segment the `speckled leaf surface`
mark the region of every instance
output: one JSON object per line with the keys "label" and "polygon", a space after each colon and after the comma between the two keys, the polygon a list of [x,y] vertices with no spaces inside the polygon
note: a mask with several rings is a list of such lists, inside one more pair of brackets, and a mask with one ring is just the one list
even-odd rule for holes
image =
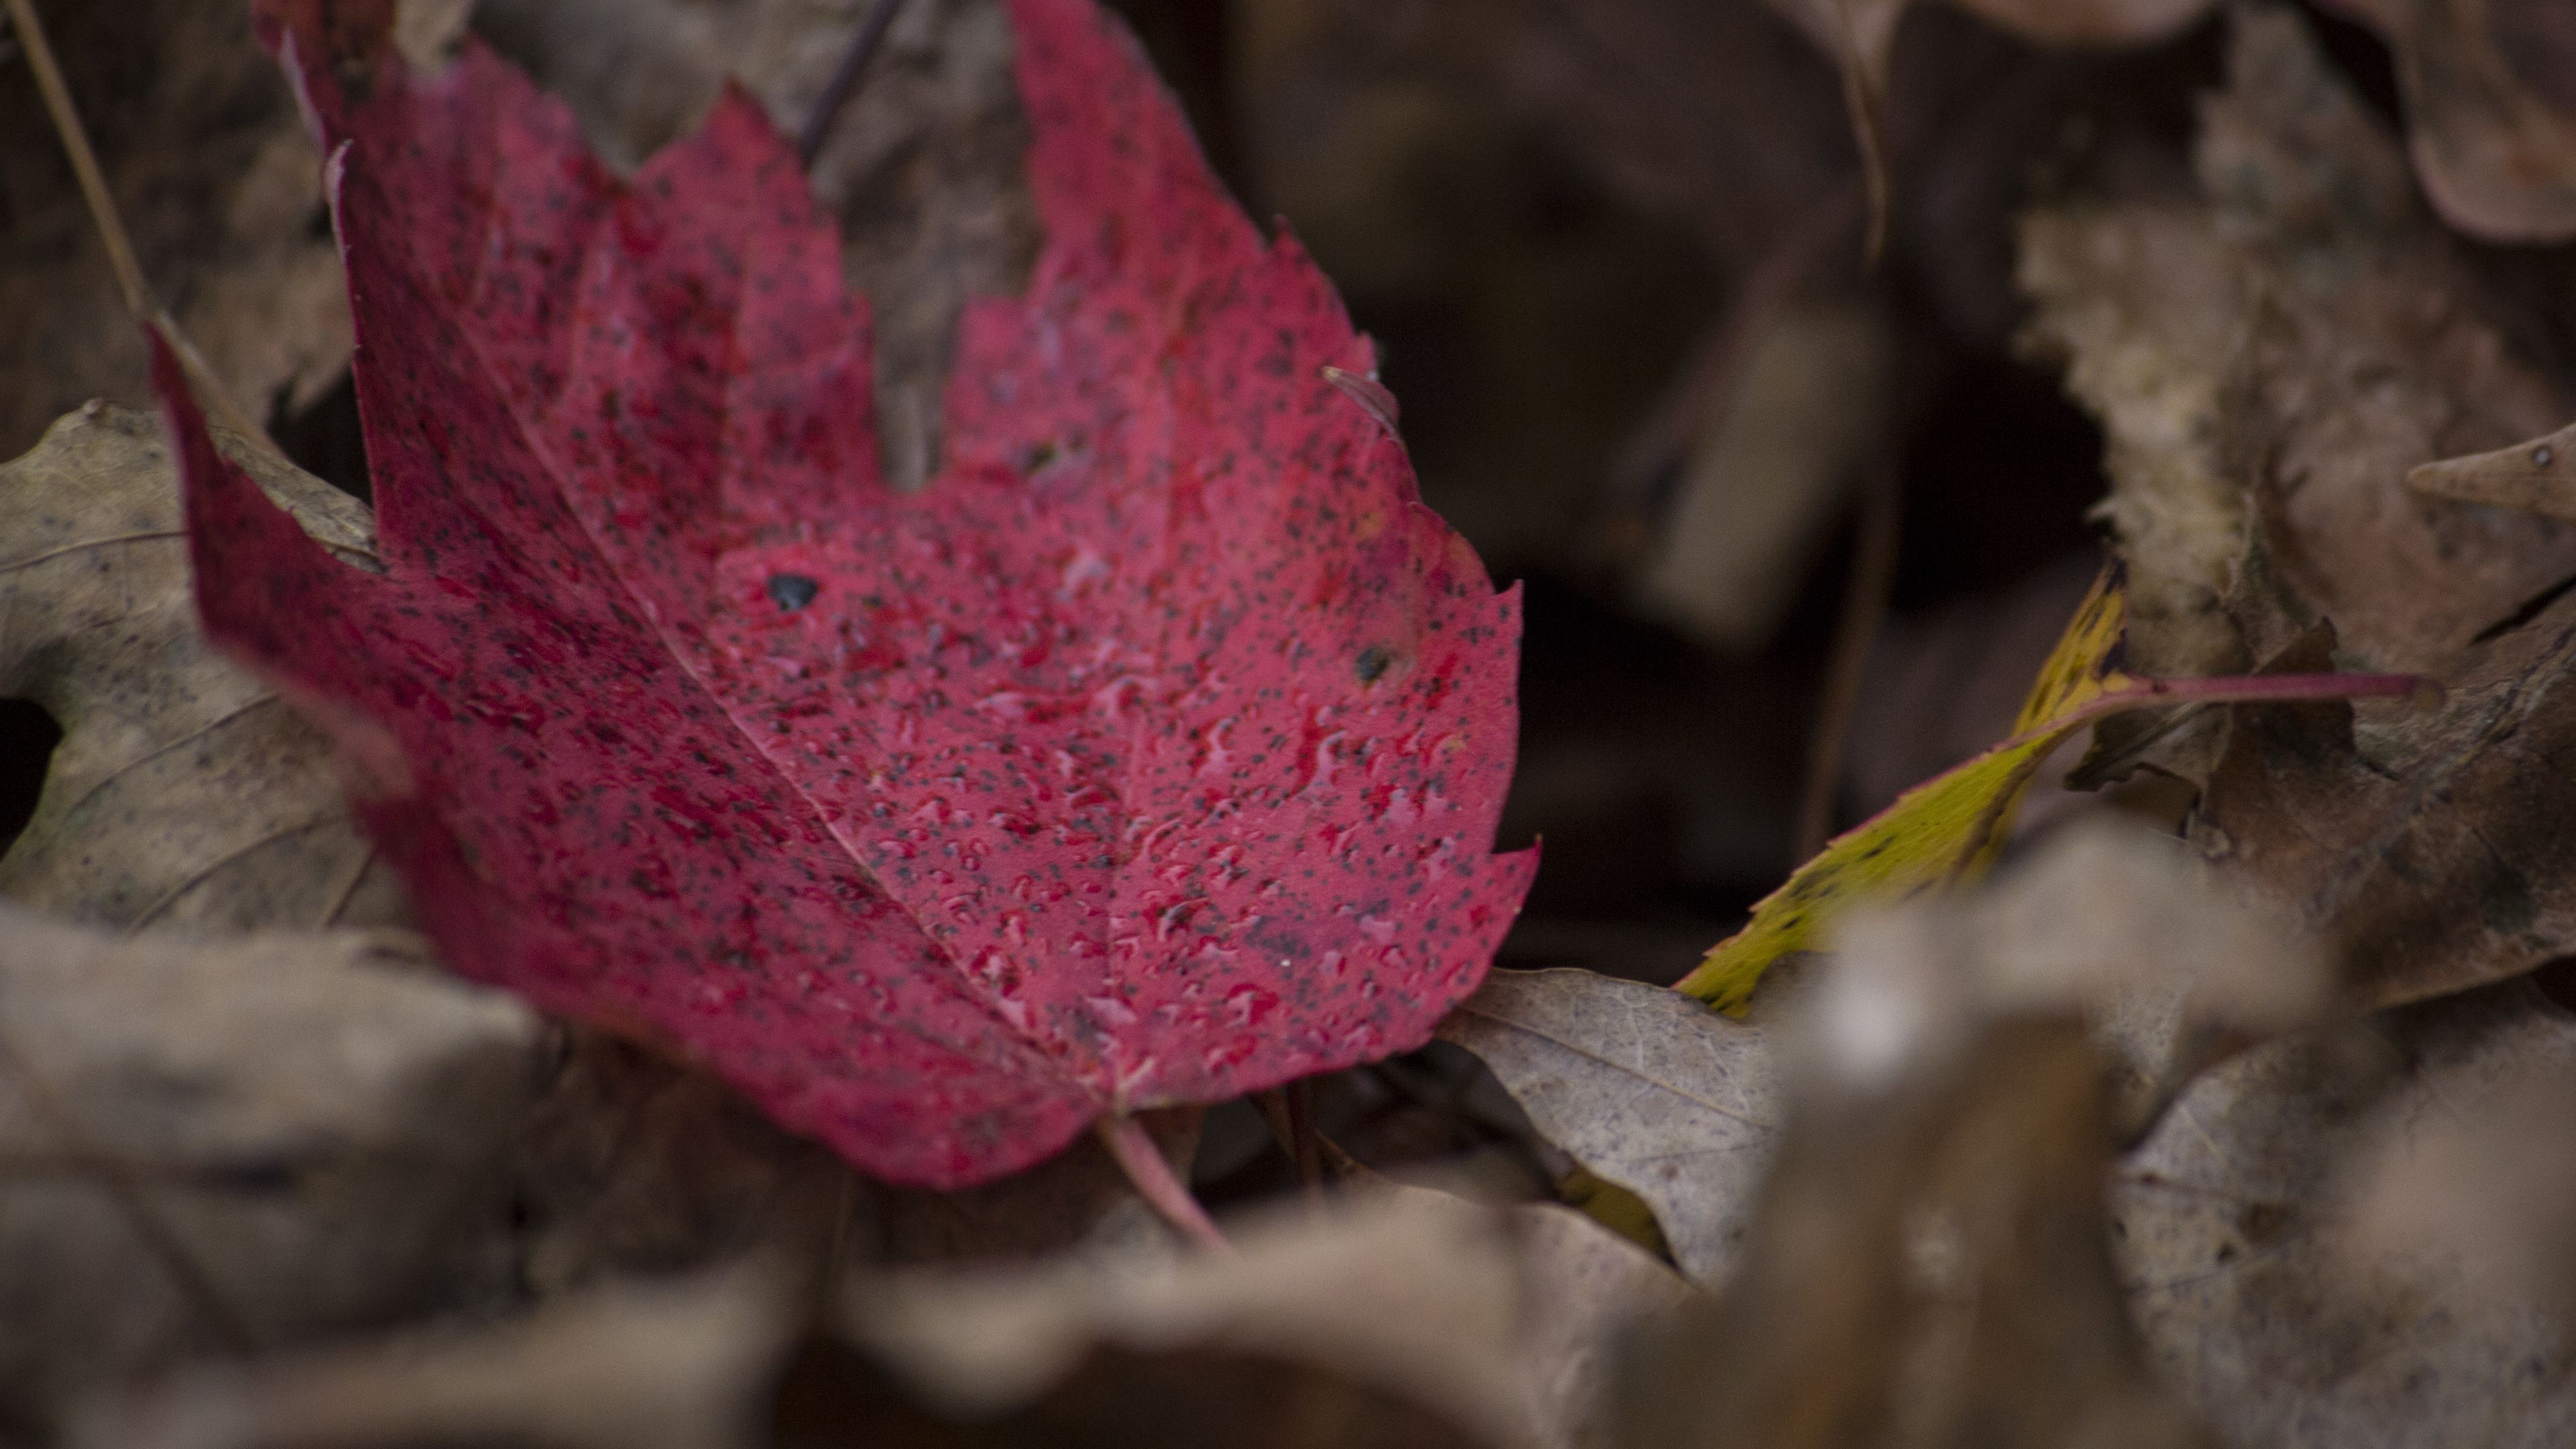
{"label": "speckled leaf surface", "polygon": [[1134,45],[1086,0],[1014,0],[1034,191],[1048,239],[1026,296],[969,309],[947,400],[945,467],[923,493],[899,494],[879,482],[865,319],[788,149],[741,95],[625,182],[587,156],[570,115],[475,45],[443,75],[417,76],[383,52],[381,7],[270,0],[263,21],[325,140],[360,341],[357,368],[386,574],[368,577],[329,558],[211,451],[184,395],[163,387],[182,447],[201,606],[212,633],[325,723],[362,782],[357,807],[451,963],[560,1011],[675,1042],[875,1174],[950,1187],[1039,1160],[1105,1111],[1224,1097],[1414,1046],[1480,979],[1536,861],[1490,853],[1514,746],[1518,604],[1418,497],[1401,445],[1323,375],[1372,367],[1327,283],[1290,240],[1267,241],[1224,196]]}

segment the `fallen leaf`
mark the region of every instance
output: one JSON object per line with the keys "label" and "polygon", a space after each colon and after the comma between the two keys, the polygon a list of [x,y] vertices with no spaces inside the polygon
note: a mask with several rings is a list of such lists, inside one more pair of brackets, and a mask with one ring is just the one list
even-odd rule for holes
{"label": "fallen leaf", "polygon": [[[1955,934],[1975,942],[1983,958],[1972,989],[1998,1008],[2060,1011],[2083,1019],[2104,1062],[2108,1126],[2120,1141],[2140,1136],[2177,1092],[2213,1060],[2308,1021],[2325,1003],[2330,975],[2315,951],[2260,911],[2226,898],[2199,859],[2171,838],[2099,822],[2066,828],[1986,889],[1945,902]],[[1442,1037],[1476,1052],[1521,1106],[1541,1137],[1595,1173],[1634,1192],[1652,1209],[1677,1262],[1697,1282],[1716,1287],[1736,1272],[1758,1187],[1775,1151],[1785,1112],[1780,1020],[1801,1008],[1768,993],[1762,1024],[1730,1021],[1674,990],[1572,970],[1496,973],[1440,1027]]]}
{"label": "fallen leaf", "polygon": [[2391,1286],[2466,1296],[2500,1310],[2537,1309],[2563,1327],[2576,1303],[2576,1260],[2570,1259],[2569,1208],[2576,1203],[2576,1132],[2570,1132],[2576,1056],[2536,1054],[2535,1059],[2506,1066],[2449,1111],[2381,1121],[2379,1133],[2339,1170],[2345,1201],[2338,1246],[2345,1274],[2391,1279]]}
{"label": "fallen leaf", "polygon": [[2121,1273],[2164,1375],[2232,1441],[2286,1446],[2445,1443],[2552,1444],[2576,1430],[2568,1341],[2562,1327],[2526,1300],[2477,1291],[2474,1283],[2429,1284],[2350,1257],[2354,1170],[2388,1139],[2442,1130],[2482,1103],[2499,1079],[2542,1063],[2562,1072],[2576,1065],[2576,1023],[2517,982],[2285,1040],[2224,1065],[2184,1095],[2155,1134],[2119,1169],[2114,1205]]}
{"label": "fallen leaf", "polygon": [[2155,1381],[2121,1301],[2104,1224],[2110,1138],[2109,1065],[2084,1017],[2116,972],[2087,957],[2085,930],[1997,940],[1979,903],[1941,900],[1854,921],[1787,1026],[1786,1111],[1771,1171],[1754,1199],[1736,1272],[1718,1296],[1677,1310],[1645,1329],[1614,1398],[1615,1445],[2206,1444],[2209,1438]]}
{"label": "fallen leaf", "polygon": [[2301,18],[2280,9],[2247,9],[2231,21],[2228,89],[2204,100],[2194,160],[2198,193],[2180,198],[2138,187],[2035,209],[2022,226],[2021,278],[2038,305],[2032,345],[2067,362],[2070,389],[2105,422],[2114,492],[2103,506],[2134,588],[2130,646],[2141,670],[2180,674],[2233,673],[2254,667],[2320,616],[2334,620],[2345,666],[2438,673],[2483,632],[2576,568],[2576,529],[2424,497],[2405,486],[2414,465],[2535,435],[2569,415],[2562,389],[2508,346],[2505,306],[2418,202],[2400,152],[2326,62]]}
{"label": "fallen leaf", "polygon": [[1535,862],[1486,854],[1510,765],[1516,593],[1494,594],[1469,549],[1416,501],[1400,449],[1319,372],[1368,360],[1322,281],[1289,243],[1265,244],[1221,196],[1131,44],[1073,0],[1029,0],[1015,11],[1049,243],[1027,301],[972,310],[951,392],[949,472],[915,498],[877,486],[863,395],[864,333],[789,153],[739,98],[625,185],[583,157],[568,117],[479,48],[427,80],[291,4],[277,33],[339,161],[337,205],[363,342],[359,373],[388,574],[369,577],[323,556],[207,448],[184,392],[164,392],[184,448],[201,606],[216,637],[292,687],[353,762],[360,817],[412,884],[416,909],[453,966],[561,1012],[680,1042],[779,1117],[882,1177],[943,1187],[985,1180],[1043,1159],[1104,1113],[1229,1096],[1413,1046],[1480,977]]}
{"label": "fallen leaf", "polygon": [[1754,907],[1747,925],[1715,947],[1675,988],[1729,1012],[1741,1009],[1766,971],[1785,956],[1808,949],[1836,916],[1861,902],[1895,900],[1982,876],[2000,855],[2015,809],[2036,773],[2059,746],[2098,720],[2132,710],[2198,703],[2414,693],[2424,682],[2409,676],[2334,676],[2320,663],[2311,673],[2186,680],[2146,679],[2121,670],[2125,600],[2115,567],[2100,575],[2036,677],[2011,738],[1899,796],[1886,810],[1836,839]]}
{"label": "fallen leaf", "polygon": [[2332,0],[2332,5],[2371,25],[2389,42],[2407,111],[2409,151],[2428,198],[2449,222],[2481,240],[2510,243],[2556,242],[2576,237],[2576,112],[2564,77],[2576,51],[2576,35],[2553,0]]}
{"label": "fallen leaf", "polygon": [[[0,696],[34,700],[63,728],[33,817],[0,860],[0,894],[67,916],[130,927],[163,925],[222,931],[264,927],[399,924],[408,914],[397,885],[363,838],[343,801],[325,740],[270,690],[206,644],[193,605],[178,483],[162,428],[151,416],[101,404],[62,418],[32,452],[0,467],[0,515],[11,520],[0,562]],[[362,568],[373,560],[373,529],[366,508],[263,452],[227,439],[226,453],[328,550]]]}
{"label": "fallen leaf", "polygon": [[[1001,1269],[917,1271],[862,1280],[819,1325],[809,1326],[775,1264],[756,1262],[659,1282],[604,1285],[491,1327],[408,1332],[226,1369],[202,1369],[91,1402],[76,1419],[73,1445],[145,1449],[253,1449],[317,1443],[356,1446],[502,1438],[568,1445],[687,1449],[887,1443],[966,1446],[1123,1442],[1186,1445],[1575,1445],[1587,1443],[1608,1344],[1634,1316],[1673,1305],[1684,1291],[1670,1271],[1576,1214],[1547,1206],[1497,1212],[1426,1190],[1379,1185],[1311,1213],[1279,1215],[1243,1234],[1239,1256],[1180,1260],[1162,1252],[1093,1254]],[[1386,1310],[1396,1300],[1459,1309],[1454,1320]]]}
{"label": "fallen leaf", "polygon": [[1315,1213],[1292,1209],[1237,1232],[1237,1257],[1078,1258],[1007,1271],[904,1273],[862,1282],[847,1314],[851,1336],[947,1413],[972,1418],[1024,1403],[1104,1347],[1138,1354],[1217,1350],[1313,1364],[1427,1407],[1493,1445],[1575,1445],[1585,1439],[1606,1368],[1604,1350],[1627,1321],[1678,1302],[1685,1291],[1668,1269],[1583,1216],[1553,1205],[1490,1209],[1436,1191],[1375,1182]]}
{"label": "fallen leaf", "polygon": [[[2565,524],[2427,494],[2419,463],[2533,433],[2567,414],[2558,387],[2508,350],[2496,300],[2415,200],[2394,147],[2332,74],[2295,16],[2258,10],[2237,18],[2229,91],[2204,108],[2197,200],[2083,203],[2038,212],[2026,227],[2025,273],[2042,300],[2042,329],[2072,351],[2074,386],[2105,412],[2116,440],[2114,519],[2131,569],[2177,581],[2168,610],[2133,621],[2133,646],[2243,668],[2419,668],[2442,683],[2446,704],[2401,712],[2314,705],[2278,711],[2208,711],[2167,739],[2101,740],[2087,772],[2099,776],[2144,762],[2201,787],[2194,839],[2246,890],[2279,902],[2336,952],[2355,1005],[2385,1005],[2464,988],[2529,969],[2576,943],[2548,786],[2561,745],[2549,706],[2569,643],[2556,589],[2576,568],[2576,531]],[[2170,406],[2116,402],[2138,380]]]}
{"label": "fallen leaf", "polygon": [[[242,6],[140,0],[116,7],[50,6],[44,21],[144,273],[234,399],[258,422],[308,408],[342,376],[350,353],[349,316],[331,240],[316,227],[323,206],[315,149],[299,123],[290,93],[252,39]],[[0,185],[10,220],[0,243],[0,457],[31,447],[53,420],[92,398],[149,403],[148,359],[29,72],[13,55],[0,78]]]}
{"label": "fallen leaf", "polygon": [[1541,1136],[1598,1175],[1635,1193],[1651,1207],[1679,1266],[1699,1283],[1718,1283],[1729,1274],[1780,1117],[1773,1048],[1765,1028],[1716,1017],[1701,1003],[1668,989],[1575,969],[1532,972],[1498,970],[1441,1024],[1440,1036],[1478,1054],[1518,1101]]}
{"label": "fallen leaf", "polygon": [[1754,908],[1747,924],[1712,951],[1676,988],[1726,1010],[1740,1009],[1771,964],[1812,944],[1826,920],[1851,903],[1872,897],[1898,898],[1961,879],[1990,865],[2008,829],[2011,812],[2041,763],[2073,732],[2090,724],[2125,678],[2117,673],[2126,600],[2114,573],[2105,571],[2080,604],[2035,679],[2010,739],[1900,795],[1887,809],[1837,838]]}
{"label": "fallen leaf", "polygon": [[327,1444],[353,1449],[438,1442],[528,1442],[568,1449],[749,1449],[766,1443],[764,1402],[797,1335],[791,1297],[772,1270],[739,1266],[669,1281],[624,1283],[560,1301],[518,1320],[471,1332],[414,1332],[396,1341],[352,1344],[229,1371],[201,1370],[126,1396],[96,1399],[75,1419],[70,1443],[81,1449],[242,1449]]}
{"label": "fallen leaf", "polygon": [[[2525,972],[2576,949],[2576,841],[2568,840],[2555,791],[2576,743],[2576,727],[2559,695],[2576,669],[2576,605],[2562,598],[2524,626],[2467,651],[2445,678],[2446,702],[2437,712],[2381,716],[2333,702],[2235,714],[2191,825],[2192,840],[2243,889],[2276,902],[2338,958],[2344,992],[2359,1007],[2392,1005],[2461,990]],[[2280,658],[2285,668],[2305,668],[2336,653],[2333,631],[2320,625]]]}
{"label": "fallen leaf", "polygon": [[538,1020],[509,997],[442,979],[406,932],[254,933],[210,942],[157,933],[122,938],[0,903],[0,1155],[10,1163],[0,1214],[0,1422],[37,1423],[74,1392],[193,1357],[371,1325],[408,1313],[500,1302],[510,1293],[509,1148],[540,1038]]}

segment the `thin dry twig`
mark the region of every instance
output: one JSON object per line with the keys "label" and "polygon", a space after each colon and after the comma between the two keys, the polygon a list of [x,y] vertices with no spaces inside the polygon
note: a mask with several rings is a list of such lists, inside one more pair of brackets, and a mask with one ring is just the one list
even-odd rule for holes
{"label": "thin dry twig", "polygon": [[28,63],[106,251],[128,311],[138,323],[157,328],[168,341],[215,420],[276,454],[277,444],[238,407],[167,310],[152,295],[63,76],[30,0],[1,0]]}
{"label": "thin dry twig", "polygon": [[1310,1084],[1302,1079],[1283,1088],[1252,1094],[1252,1099],[1281,1150],[1294,1165],[1307,1198],[1319,1198],[1322,1185],[1322,1163],[1312,1116]]}
{"label": "thin dry twig", "polygon": [[870,59],[882,45],[901,6],[901,0],[876,0],[801,128],[796,149],[803,165],[810,170],[837,118],[856,93]]}
{"label": "thin dry twig", "polygon": [[1839,775],[1871,647],[1883,621],[1892,588],[1902,525],[1902,488],[1892,466],[1868,489],[1864,497],[1853,558],[1828,662],[1798,818],[1796,861],[1813,858],[1830,841]]}
{"label": "thin dry twig", "polygon": [[1861,212],[1861,192],[1845,185],[1813,203],[1769,244],[1671,387],[1622,450],[1605,492],[1612,515],[1636,517],[1656,507],[1661,482],[1675,473],[1695,440],[1735,392],[1753,347],[1774,324],[1784,307],[1815,279]]}

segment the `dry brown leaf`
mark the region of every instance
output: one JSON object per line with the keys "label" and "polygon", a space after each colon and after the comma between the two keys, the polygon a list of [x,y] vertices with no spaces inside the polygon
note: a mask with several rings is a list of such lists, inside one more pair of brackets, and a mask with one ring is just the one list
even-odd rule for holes
{"label": "dry brown leaf", "polygon": [[[2104,1061],[2110,1129],[2120,1139],[2141,1133],[2185,1082],[2220,1054],[2301,1023],[2324,1004],[2325,965],[2266,917],[2222,897],[2179,842],[2100,821],[2060,831],[1989,890],[1952,903],[1938,925],[1920,925],[1978,963],[1950,987],[1958,999],[1938,1006],[1937,1020],[2003,1010],[2062,1014],[2085,1022]],[[1678,1263],[1695,1281],[1716,1287],[1738,1271],[1749,1219],[1786,1112],[1778,1019],[1798,1014],[1798,992],[1760,997],[1760,1023],[1732,1021],[1671,990],[1575,970],[1497,973],[1441,1026],[1440,1036],[1477,1053],[1527,1113],[1539,1134],[1595,1174],[1632,1191],[1653,1210]]]}
{"label": "dry brown leaf", "polygon": [[2107,962],[2089,957],[2086,937],[2000,943],[1970,913],[1926,904],[1852,925],[1801,1009],[1789,1072],[1790,1108],[1774,1168],[1754,1208],[1738,1272],[1719,1297],[1675,1313],[1647,1331],[1618,1396],[1613,1443],[1638,1446],[1714,1445],[1839,1446],[1930,1444],[2183,1446],[2209,1441],[2152,1378],[2119,1296],[2105,1230],[2104,1182],[2111,1136],[2106,1064],[2076,1007],[2101,993]]}
{"label": "dry brown leaf", "polygon": [[510,1279],[507,1153],[540,1036],[537,1018],[511,998],[438,977],[407,932],[260,933],[206,942],[155,933],[121,938],[0,903],[0,1323],[0,1423],[27,1423],[73,1390],[212,1350],[276,1342],[506,1295]]}
{"label": "dry brown leaf", "polygon": [[1229,1258],[1120,1255],[1063,1260],[1014,1271],[911,1273],[868,1281],[851,1304],[852,1335],[947,1412],[972,1417],[1027,1401],[1101,1348],[1137,1353],[1212,1350],[1309,1363],[1424,1405],[1492,1445],[1573,1445],[1582,1437],[1600,1387],[1601,1352],[1628,1319],[1671,1307],[1686,1291],[1668,1269],[1591,1221],[1558,1206],[1488,1209],[1427,1189],[1379,1183],[1315,1213],[1294,1212],[1236,1232],[1237,1254]]}
{"label": "dry brown leaf", "polygon": [[[132,927],[166,925],[215,930],[401,923],[406,911],[391,874],[378,865],[344,806],[326,742],[266,687],[212,650],[199,635],[175,475],[157,418],[102,404],[60,420],[33,452],[0,467],[0,514],[11,521],[0,555],[0,695],[35,700],[64,730],[33,819],[0,861],[0,894],[68,916]],[[355,565],[372,564],[372,521],[362,504],[234,439],[230,454],[314,534]]]}
{"label": "dry brown leaf", "polygon": [[2408,115],[2410,151],[2425,191],[2447,220],[2473,236],[2496,242],[2554,242],[2576,237],[2576,92],[2568,81],[2576,55],[2576,29],[2562,0],[2329,0],[2369,24],[2390,42]]}
{"label": "dry brown leaf", "polygon": [[2576,1365],[2564,1327],[2523,1297],[2483,1291],[2474,1278],[2433,1282],[2353,1258],[2354,1205],[2346,1185],[2390,1140],[2449,1130],[2466,1114],[2488,1109],[2496,1083],[2534,1068],[2576,1070],[2576,1022],[2517,983],[2274,1043],[2224,1066],[2196,1085],[2121,1169],[2114,1202],[2122,1275],[2164,1375],[2235,1443],[2301,1446],[2564,1443],[2576,1429]]}
{"label": "dry brown leaf", "polygon": [[[2318,614],[2335,620],[2348,667],[2437,673],[2478,635],[2576,567],[2576,529],[2424,497],[2404,485],[2414,464],[2532,436],[2566,416],[2561,390],[2508,350],[2500,305],[2418,201],[2398,150],[2328,68],[2299,18],[2279,9],[2244,9],[2235,16],[2227,91],[2204,102],[2195,197],[2162,196],[2134,186],[2109,199],[2066,201],[2031,212],[2022,229],[2022,283],[2038,304],[2031,341],[2068,362],[2070,388],[2105,421],[2114,489],[2102,512],[2118,534],[2135,601],[2129,643],[2139,667],[2158,673],[2242,672]],[[2268,564],[2306,613],[2284,630],[2267,598],[2239,598],[2265,544]]]}
{"label": "dry brown leaf", "polygon": [[2206,669],[2395,668],[2428,672],[2449,691],[2441,708],[2330,705],[2205,713],[2162,742],[2103,733],[2094,771],[2146,759],[2203,787],[2194,838],[2244,890],[2281,903],[2337,953],[2356,1005],[2387,1005],[2494,981],[2576,948],[2576,873],[2551,792],[2567,775],[2553,697],[2576,639],[2556,589],[2576,568],[2576,526],[2426,493],[2418,463],[2534,434],[2567,414],[2559,388],[2508,352],[2494,299],[2416,201],[2395,149],[2326,69],[2297,18],[2276,10],[2238,15],[2228,92],[2205,107],[2197,199],[2069,204],[2036,212],[2026,227],[2025,277],[2043,305],[2038,335],[2072,355],[2074,386],[2105,415],[2114,439],[2112,516],[2133,574],[2169,581],[2166,611],[2134,622],[2131,647]]}
{"label": "dry brown leaf", "polygon": [[559,1449],[749,1449],[768,1443],[765,1402],[797,1330],[790,1296],[776,1275],[755,1267],[662,1282],[630,1282],[559,1302],[522,1319],[476,1333],[420,1334],[394,1342],[357,1344],[228,1372],[203,1370],[131,1397],[98,1399],[77,1419],[71,1443],[79,1449],[274,1449],[327,1444],[343,1449],[469,1442],[541,1443]]}
{"label": "dry brown leaf", "polygon": [[[319,158],[274,63],[252,41],[249,7],[182,0],[139,0],[119,5],[39,5],[148,281],[248,416],[262,422],[312,405],[345,372],[352,339],[338,260],[324,217]],[[0,235],[0,444],[0,456],[29,447],[53,419],[94,397],[149,404],[146,354],[26,66],[0,64],[0,193],[7,197],[9,225]]]}
{"label": "dry brown leaf", "polygon": [[2507,1311],[2540,1308],[2564,1331],[2576,1306],[2576,1163],[2576,1054],[2556,1053],[2505,1066],[2466,1100],[2453,1097],[2447,1112],[2409,1117],[2391,1113],[2343,1174],[2350,1197],[2341,1246],[2344,1272],[2389,1277],[2399,1286],[2460,1293]]}
{"label": "dry brown leaf", "polygon": [[1541,1136],[1597,1175],[1634,1193],[1651,1207],[1678,1264],[1699,1283],[1719,1284],[1732,1272],[1751,1200],[1769,1160],[1781,1110],[1770,1030],[1719,1016],[1697,1001],[1665,988],[1571,969],[1532,972],[1499,970],[1439,1028],[1441,1037],[1475,1052],[1511,1092]]}
{"label": "dry brown leaf", "polygon": [[[2193,841],[2241,887],[2278,902],[2328,943],[2353,1004],[2370,1008],[2422,999],[2517,975],[2576,948],[2576,842],[2563,827],[2576,723],[2560,693],[2576,669],[2576,603],[2562,598],[2525,625],[2471,650],[2444,677],[2448,701],[2431,717],[2338,704],[2298,705],[2265,712],[2237,710],[2192,826]],[[2333,651],[2334,633],[2322,624],[2274,661],[2284,671],[2315,667]]]}
{"label": "dry brown leaf", "polygon": [[720,1449],[896,1443],[944,1446],[1115,1443],[1266,1449],[1578,1444],[1599,1383],[1602,1349],[1632,1317],[1672,1306],[1685,1291],[1669,1271],[1577,1215],[1549,1207],[1498,1212],[1425,1190],[1380,1186],[1316,1214],[1279,1218],[1242,1235],[1238,1256],[1088,1255],[1007,1269],[919,1271],[863,1283],[831,1325],[809,1332],[785,1277],[762,1262],[652,1284],[622,1283],[567,1297],[514,1321],[478,1331],[413,1332],[229,1370],[204,1371],[92,1403],[78,1421],[77,1449],[278,1449],[324,1443],[356,1449],[435,1442],[540,1442],[575,1449]]}

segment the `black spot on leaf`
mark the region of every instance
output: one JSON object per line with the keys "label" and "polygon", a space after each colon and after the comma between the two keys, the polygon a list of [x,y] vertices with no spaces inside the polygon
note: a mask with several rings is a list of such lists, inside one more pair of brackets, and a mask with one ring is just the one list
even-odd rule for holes
{"label": "black spot on leaf", "polygon": [[771,575],[766,584],[766,590],[770,598],[785,612],[795,612],[809,605],[819,592],[819,583],[810,576],[790,573],[780,573]]}

